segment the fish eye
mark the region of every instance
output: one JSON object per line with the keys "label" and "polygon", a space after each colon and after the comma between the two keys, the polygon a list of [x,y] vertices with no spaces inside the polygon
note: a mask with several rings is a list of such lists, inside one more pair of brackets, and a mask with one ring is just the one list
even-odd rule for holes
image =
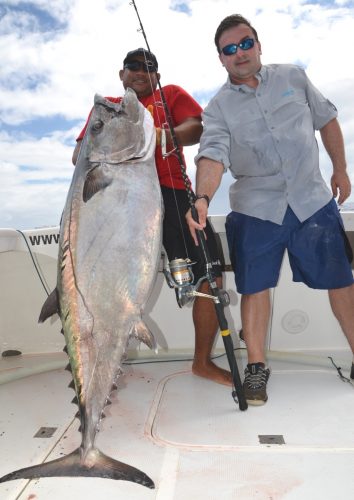
{"label": "fish eye", "polygon": [[101,130],[104,124],[102,120],[96,120],[91,127],[91,131],[93,132],[97,132]]}

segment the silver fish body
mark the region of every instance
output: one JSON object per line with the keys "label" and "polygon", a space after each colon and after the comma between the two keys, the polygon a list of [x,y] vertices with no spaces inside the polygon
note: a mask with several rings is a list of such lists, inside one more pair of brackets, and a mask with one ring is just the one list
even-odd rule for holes
{"label": "silver fish body", "polygon": [[161,252],[163,206],[155,162],[155,131],[151,115],[139,102],[134,92],[128,88],[122,102],[116,105],[99,96],[95,96],[95,103],[82,145],[63,213],[60,232],[57,288],[44,305],[40,317],[40,322],[59,310],[78,404],[82,442],[80,448],[62,459],[11,473],[0,480],[65,475],[86,475],[135,481],[149,487],[155,487],[150,478],[141,471],[104,455],[94,446],[95,438],[105,406],[110,403],[110,395],[115,386],[130,338],[134,336],[153,348],[156,342],[141,318],[156,278]]}

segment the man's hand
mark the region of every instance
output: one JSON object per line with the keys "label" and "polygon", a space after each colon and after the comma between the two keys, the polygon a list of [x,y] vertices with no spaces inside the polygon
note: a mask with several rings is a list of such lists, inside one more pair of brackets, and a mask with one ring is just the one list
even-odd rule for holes
{"label": "man's hand", "polygon": [[331,178],[331,184],[332,192],[335,199],[339,193],[338,204],[340,205],[344,203],[346,199],[350,196],[351,192],[351,184],[350,179],[347,173],[345,171],[341,172],[334,172]]}
{"label": "man's hand", "polygon": [[156,130],[156,145],[159,146],[161,145],[161,137],[162,131],[160,127],[156,127],[155,132]]}
{"label": "man's hand", "polygon": [[195,221],[192,216],[191,209],[189,209],[185,216],[191,234],[196,245],[198,246],[198,240],[196,231],[198,230],[203,231],[206,226],[208,207],[207,201],[203,198],[195,200],[195,208],[197,212],[199,222]]}

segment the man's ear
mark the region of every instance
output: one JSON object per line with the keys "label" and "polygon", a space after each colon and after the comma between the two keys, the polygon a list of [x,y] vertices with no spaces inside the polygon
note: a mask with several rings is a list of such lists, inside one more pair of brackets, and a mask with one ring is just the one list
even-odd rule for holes
{"label": "man's ear", "polygon": [[123,80],[123,76],[124,70],[120,70],[119,72],[119,76],[121,81]]}
{"label": "man's ear", "polygon": [[157,71],[156,75],[158,82],[160,80],[161,76],[162,75],[158,72]]}

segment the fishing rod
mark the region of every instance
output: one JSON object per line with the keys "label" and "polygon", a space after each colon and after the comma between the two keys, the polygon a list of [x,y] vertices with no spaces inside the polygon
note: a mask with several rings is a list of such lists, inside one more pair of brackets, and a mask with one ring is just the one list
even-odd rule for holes
{"label": "fishing rod", "polygon": [[[171,288],[175,288],[178,305],[181,307],[197,296],[207,297],[213,300],[222,338],[230,368],[234,389],[232,392],[232,396],[235,402],[237,402],[241,411],[247,410],[248,406],[243,390],[242,384],[235,356],[233,343],[224,310],[225,306],[229,305],[229,298],[227,292],[218,287],[204,233],[202,230],[196,230],[199,247],[205,263],[206,271],[205,277],[201,278],[196,285],[192,285],[193,279],[193,274],[191,270],[192,263],[188,260],[176,259],[168,264],[167,268],[164,272],[168,283]],[[191,183],[187,175],[186,168],[184,161],[176,136],[173,123],[160,80],[158,78],[157,82],[168,127],[171,135],[171,139],[173,146],[173,150],[178,160],[191,209],[191,213],[194,220],[198,223],[198,215],[195,205],[196,197],[192,190]],[[135,0],[131,0],[130,4],[134,7],[139,23],[141,32],[145,41],[148,53],[151,54],[150,48],[144,28],[136,5]],[[203,279],[207,279],[212,295],[203,294],[196,291]]]}

